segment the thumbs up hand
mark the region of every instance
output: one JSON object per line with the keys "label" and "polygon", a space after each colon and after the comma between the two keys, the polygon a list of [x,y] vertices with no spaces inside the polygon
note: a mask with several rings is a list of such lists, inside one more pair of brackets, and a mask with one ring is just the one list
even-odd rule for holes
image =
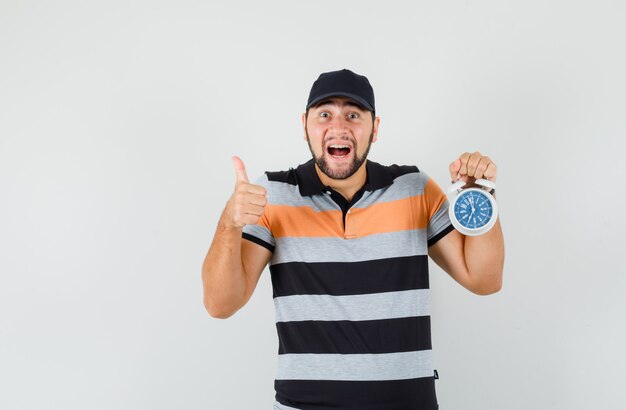
{"label": "thumbs up hand", "polygon": [[268,201],[266,197],[267,192],[265,188],[258,185],[250,184],[243,161],[235,155],[232,159],[236,178],[235,190],[228,202],[224,211],[223,220],[227,227],[235,228],[239,229],[246,225],[252,225],[257,223],[263,214]]}

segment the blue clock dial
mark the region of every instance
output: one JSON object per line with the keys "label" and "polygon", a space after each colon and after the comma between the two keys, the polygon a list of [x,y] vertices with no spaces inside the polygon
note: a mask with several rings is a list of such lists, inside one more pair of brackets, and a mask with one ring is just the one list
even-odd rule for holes
{"label": "blue clock dial", "polygon": [[493,208],[486,194],[475,190],[461,192],[459,195],[454,205],[454,215],[461,225],[470,229],[477,229],[483,227],[490,221],[493,216]]}

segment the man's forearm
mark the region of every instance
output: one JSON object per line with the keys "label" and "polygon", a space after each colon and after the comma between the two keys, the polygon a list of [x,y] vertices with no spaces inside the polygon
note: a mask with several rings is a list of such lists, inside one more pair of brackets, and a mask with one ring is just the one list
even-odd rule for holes
{"label": "man's forearm", "polygon": [[257,224],[267,204],[267,192],[265,188],[258,185],[250,184],[241,158],[234,156],[233,163],[237,179],[234,192],[227,203],[218,223],[215,235],[203,264],[202,275],[204,294],[204,305],[211,316],[225,318],[230,316],[245,304],[247,287],[247,277],[242,260],[242,231],[244,226]]}
{"label": "man's forearm", "polygon": [[504,262],[504,241],[499,217],[493,228],[483,235],[479,236],[466,236],[464,247],[466,263],[475,288],[475,292],[479,294],[490,294],[496,292],[501,288]]}
{"label": "man's forearm", "polygon": [[246,286],[246,278],[241,259],[241,246],[242,228],[228,228],[220,220],[213,240],[203,264],[202,275],[204,294],[204,304],[208,312],[215,317],[227,317],[237,310],[245,296]]}

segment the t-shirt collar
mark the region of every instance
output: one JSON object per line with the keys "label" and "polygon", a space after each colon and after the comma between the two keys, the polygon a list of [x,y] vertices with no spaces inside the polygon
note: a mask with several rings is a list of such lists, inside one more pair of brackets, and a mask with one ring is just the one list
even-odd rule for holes
{"label": "t-shirt collar", "polygon": [[[312,159],[300,165],[295,169],[299,189],[301,196],[310,196],[323,193],[330,188],[322,183],[315,169],[315,161]],[[366,159],[366,169],[367,173],[365,185],[364,187],[366,191],[372,191],[384,188],[393,184],[393,178],[387,167],[372,161]]]}

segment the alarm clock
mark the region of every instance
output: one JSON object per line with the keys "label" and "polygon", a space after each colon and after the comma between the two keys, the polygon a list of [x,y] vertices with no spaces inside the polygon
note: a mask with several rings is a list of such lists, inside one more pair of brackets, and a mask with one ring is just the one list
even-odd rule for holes
{"label": "alarm clock", "polygon": [[468,236],[476,236],[481,235],[489,231],[494,225],[497,219],[498,213],[497,203],[491,193],[495,190],[495,183],[486,179],[476,179],[475,184],[482,186],[462,189],[467,182],[460,180],[451,185],[447,192],[455,196],[450,200],[449,213],[449,217],[455,229],[461,233]]}

